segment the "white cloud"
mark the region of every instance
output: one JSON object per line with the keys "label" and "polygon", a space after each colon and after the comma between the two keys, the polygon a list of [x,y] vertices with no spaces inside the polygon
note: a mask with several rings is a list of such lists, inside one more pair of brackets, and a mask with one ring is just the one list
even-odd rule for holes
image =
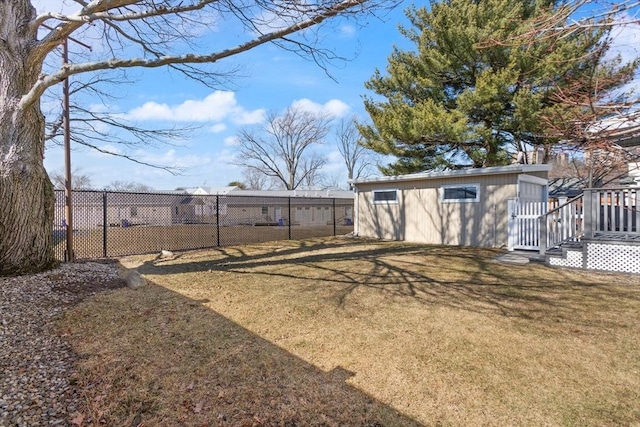
{"label": "white cloud", "polygon": [[338,150],[334,150],[329,153],[326,157],[328,162],[331,163],[344,163],[344,159],[342,155]]}
{"label": "white cloud", "polygon": [[238,115],[233,117],[233,121],[237,124],[243,125],[256,124],[260,123],[264,121],[266,117],[266,110],[262,109],[251,111],[246,111]]}
{"label": "white cloud", "polygon": [[164,153],[154,154],[146,153],[141,150],[138,151],[137,158],[147,163],[159,165],[189,169],[206,165],[212,163],[212,159],[207,155],[194,155],[190,154],[184,155],[179,155],[175,149],[171,149]]}
{"label": "white cloud", "polygon": [[231,136],[224,139],[224,145],[230,147],[234,147],[239,145],[239,141],[237,137],[235,136]]}
{"label": "white cloud", "polygon": [[344,24],[346,25],[341,25],[339,28],[339,33],[344,37],[351,37],[355,35],[356,33],[356,28],[352,25]]}
{"label": "white cloud", "polygon": [[102,103],[93,103],[88,106],[89,111],[96,113],[104,113],[113,112],[116,108],[115,106]]}
{"label": "white cloud", "polygon": [[346,103],[337,99],[333,99],[323,104],[319,104],[305,98],[297,100],[292,103],[293,108],[318,114],[326,114],[336,118],[343,117],[349,112],[350,108]]}
{"label": "white cloud", "polygon": [[180,104],[171,106],[165,103],[147,102],[140,107],[130,110],[127,117],[134,120],[157,120],[187,122],[220,122],[227,119],[240,124],[252,124],[261,122],[267,113],[261,109],[249,111],[238,105],[234,92],[228,91],[215,91],[203,99],[199,100],[187,100]]}
{"label": "white cloud", "polygon": [[219,133],[224,131],[228,128],[227,127],[224,123],[217,123],[209,128],[209,131],[213,133]]}

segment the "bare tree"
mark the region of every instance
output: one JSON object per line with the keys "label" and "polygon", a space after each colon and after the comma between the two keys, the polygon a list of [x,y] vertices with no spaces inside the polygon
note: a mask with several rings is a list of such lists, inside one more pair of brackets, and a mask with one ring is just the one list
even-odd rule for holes
{"label": "bare tree", "polygon": [[246,189],[253,190],[264,190],[269,188],[269,184],[270,178],[265,174],[258,170],[251,168],[243,168],[243,177],[246,184]]}
{"label": "bare tree", "polygon": [[[566,85],[553,87],[550,91],[550,100],[555,104],[538,117],[545,130],[545,138],[549,141],[559,142],[561,147],[570,153],[576,176],[586,181],[589,186],[603,185],[620,178],[626,174],[627,163],[637,160],[637,155],[629,148],[618,143],[640,133],[640,114],[636,111],[640,98],[630,90],[615,90],[633,79],[640,63],[639,59],[623,66],[618,59],[602,66],[604,51],[596,51],[589,60],[584,61],[585,67],[591,67],[590,72],[580,79],[564,76]],[[548,145],[546,149],[545,162],[549,161],[552,150]]]}
{"label": "bare tree", "polygon": [[[165,165],[146,162],[135,156],[133,150],[152,148],[161,145],[177,146],[177,142],[197,130],[198,126],[190,125],[167,128],[145,126],[127,119],[121,114],[111,112],[109,106],[120,99],[117,94],[123,91],[122,86],[134,83],[123,70],[112,70],[78,76],[69,83],[69,98],[70,122],[73,130],[70,134],[71,142],[110,156],[120,157],[141,165],[162,169],[173,174],[179,174],[184,169],[171,165]],[[62,99],[63,95],[59,90],[59,86],[55,86],[43,93],[43,98],[50,107],[49,111],[45,111],[46,119],[45,140],[47,144],[63,146],[64,110]]]}
{"label": "bare tree", "polygon": [[[30,0],[0,1],[0,204],[0,275],[45,270],[55,263],[52,241],[53,208],[52,185],[44,168],[42,159],[45,147],[45,122],[41,107],[42,95],[51,87],[74,75],[112,69],[151,68],[166,66],[210,87],[223,85],[235,76],[234,70],[220,68],[221,60],[269,43],[311,59],[323,67],[334,56],[332,52],[319,47],[319,23],[337,16],[365,14],[391,0],[322,0],[315,2],[275,2],[264,0],[249,2],[210,0],[72,0],[78,9],[71,13],[45,12],[38,15]],[[71,36],[99,46],[85,61],[74,60],[59,67],[53,62],[56,50]],[[240,29],[241,35],[227,40],[242,40],[239,44],[221,45],[219,36],[214,44],[202,40],[217,30],[220,22]]]}
{"label": "bare tree", "polygon": [[611,144],[602,149],[592,149],[583,152],[579,151],[572,147],[566,154],[567,160],[563,163],[556,160],[552,163],[554,165],[549,177],[578,178],[588,187],[605,187],[615,185],[620,185],[620,181],[626,178],[630,171],[634,171],[633,165],[640,161],[640,156],[637,149],[626,147],[622,147],[616,144]]}
{"label": "bare tree", "polygon": [[227,186],[236,187],[241,190],[245,190],[247,189],[247,185],[243,182],[239,181],[232,181],[228,183]]}
{"label": "bare tree", "polygon": [[[74,168],[73,170],[71,182],[72,188],[75,190],[84,190],[91,189],[92,187],[91,177],[81,172],[80,168]],[[66,181],[64,171],[57,171],[51,174],[51,179],[55,189],[60,190],[64,190]]]}
{"label": "bare tree", "polygon": [[132,181],[127,181],[115,180],[105,187],[106,190],[118,191],[137,192],[153,192],[154,188],[144,184]]}
{"label": "bare tree", "polygon": [[[580,0],[565,2],[557,8],[552,8],[520,36],[500,44],[529,48],[538,40],[556,41],[582,31],[598,31],[601,43],[593,48],[582,60],[583,73],[578,76],[568,73],[562,76],[560,81],[549,81],[547,87],[550,106],[535,117],[543,130],[537,137],[544,148],[543,163],[554,162],[553,174],[580,178],[589,186],[610,184],[627,174],[627,163],[638,161],[638,156],[632,147],[625,146],[624,141],[640,134],[640,116],[637,112],[640,98],[627,84],[636,78],[640,63],[639,58],[624,64],[621,57],[608,59],[608,52],[613,43],[613,28],[628,25],[639,25],[640,21],[630,12],[640,5],[638,0],[617,2]],[[554,157],[560,151],[562,162],[554,161]]]}
{"label": "bare tree", "polygon": [[337,189],[344,190],[349,188],[349,186],[345,180],[344,175],[340,174],[324,174],[321,178],[321,185],[323,189]]}
{"label": "bare tree", "polygon": [[347,170],[347,176],[348,180],[353,180],[365,177],[371,172],[370,169],[375,163],[374,157],[371,151],[359,143],[360,134],[356,126],[356,117],[348,119],[342,119],[338,125],[335,134],[337,140],[336,145],[345,163]]}
{"label": "bare tree", "polygon": [[310,155],[302,160],[301,165],[302,165],[301,170],[305,171],[304,176],[302,183],[303,186],[309,188],[317,186],[322,184],[325,175],[321,172],[321,168],[326,164],[326,159],[316,153],[311,153]]}
{"label": "bare tree", "polygon": [[292,190],[312,180],[317,174],[319,169],[326,163],[325,159],[312,151],[314,146],[322,143],[329,130],[330,116],[310,112],[290,107],[281,115],[269,114],[265,125],[259,126],[257,130],[247,129],[241,130],[238,136],[239,144],[235,164],[253,170],[275,179],[287,189]]}
{"label": "bare tree", "polygon": [[582,28],[607,27],[636,24],[640,23],[640,20],[634,10],[640,6],[640,0],[624,0],[620,1],[600,0],[573,0],[562,3],[555,13],[549,13],[546,17],[542,18],[532,30],[538,32],[544,32],[551,36],[555,33],[569,29],[569,30]]}

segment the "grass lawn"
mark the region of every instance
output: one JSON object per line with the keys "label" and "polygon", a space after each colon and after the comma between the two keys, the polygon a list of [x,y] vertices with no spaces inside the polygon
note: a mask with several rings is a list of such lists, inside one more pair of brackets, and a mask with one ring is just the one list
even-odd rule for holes
{"label": "grass lawn", "polygon": [[184,253],[172,260],[157,260],[150,256],[126,257],[121,262],[142,272],[154,284],[138,290],[123,289],[103,294],[69,311],[58,324],[82,357],[77,380],[87,403],[82,412],[93,421],[113,425],[259,426],[264,425],[300,426],[521,425],[640,425],[640,276],[609,274],[552,269],[538,264],[519,266],[498,264],[492,260],[500,251],[333,238],[275,242]]}

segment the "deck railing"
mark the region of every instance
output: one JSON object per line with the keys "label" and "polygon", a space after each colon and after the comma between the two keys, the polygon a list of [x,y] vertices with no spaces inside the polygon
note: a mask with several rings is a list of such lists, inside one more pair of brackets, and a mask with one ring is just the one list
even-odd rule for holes
{"label": "deck railing", "polygon": [[578,242],[584,236],[584,202],[583,195],[579,195],[556,207],[540,217],[540,254],[544,255],[546,251],[567,242]]}
{"label": "deck railing", "polygon": [[586,237],[595,237],[605,233],[613,237],[625,235],[636,235],[640,234],[640,230],[638,226],[640,223],[640,214],[638,210],[638,201],[640,194],[640,187],[636,187],[628,188],[616,188],[584,189],[585,231]]}
{"label": "deck railing", "polygon": [[640,198],[640,187],[626,187],[624,188],[593,188],[585,189],[582,195],[570,200],[540,217],[540,254],[544,255],[549,249],[559,246],[567,242],[577,242],[584,238],[603,237],[605,234],[613,239],[634,236],[640,236],[640,213],[638,209],[638,202]]}

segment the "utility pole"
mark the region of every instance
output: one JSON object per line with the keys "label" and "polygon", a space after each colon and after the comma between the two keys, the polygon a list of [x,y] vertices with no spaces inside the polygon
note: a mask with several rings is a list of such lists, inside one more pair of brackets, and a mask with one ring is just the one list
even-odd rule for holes
{"label": "utility pole", "polygon": [[[70,141],[69,82],[69,78],[65,77],[63,84],[63,124],[65,173],[65,211],[66,233],[66,253],[65,260],[69,262],[73,262],[75,258],[73,250],[73,234],[72,187],[71,164]],[[68,41],[66,37],[63,44],[62,57],[63,67],[68,64]]]}
{"label": "utility pole", "polygon": [[[71,149],[70,144],[71,140],[70,133],[70,109],[69,78],[65,77],[63,84],[63,126],[65,173],[65,212],[66,234],[66,253],[65,260],[69,262],[73,262],[75,258],[73,247],[73,216],[72,187],[71,164]],[[65,39],[62,45],[62,62],[63,68],[68,65],[68,39],[90,50],[90,46],[70,37]]]}

